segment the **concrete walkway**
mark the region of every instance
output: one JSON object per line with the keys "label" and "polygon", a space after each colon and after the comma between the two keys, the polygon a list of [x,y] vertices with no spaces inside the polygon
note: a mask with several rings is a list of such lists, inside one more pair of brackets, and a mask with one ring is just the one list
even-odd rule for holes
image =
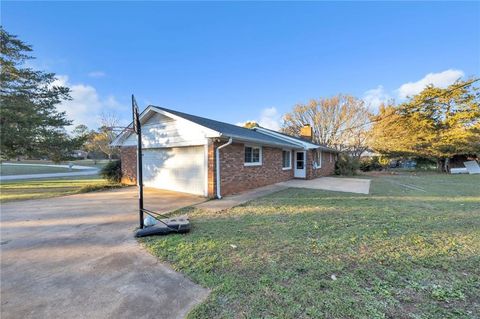
{"label": "concrete walkway", "polygon": [[325,190],[334,191],[355,193],[364,194],[369,194],[370,183],[369,179],[350,178],[330,177],[323,177],[310,180],[293,179],[279,184],[287,187],[291,187],[304,188]]}
{"label": "concrete walkway", "polygon": [[281,190],[289,188],[304,188],[325,190],[356,193],[365,194],[369,194],[370,183],[369,179],[346,178],[326,177],[322,177],[311,180],[293,179],[288,181],[270,185],[258,188],[238,194],[226,196],[219,200],[211,200],[195,205],[195,207],[213,212],[219,212],[245,203],[260,197],[262,197]]}
{"label": "concrete walkway", "polygon": [[[135,187],[105,192],[98,192],[38,200],[21,201],[2,204],[0,255],[1,300],[0,315],[2,319],[21,318],[184,318],[191,308],[204,300],[210,292],[173,270],[145,251],[133,237],[134,228],[138,225],[137,204],[137,191]],[[161,212],[166,212],[205,201],[202,197],[166,191],[145,189],[145,208]]]}
{"label": "concrete walkway", "polygon": [[213,212],[217,212],[225,210],[237,206],[255,199],[261,197],[277,192],[284,189],[289,187],[277,184],[272,184],[241,193],[239,194],[226,196],[219,200],[217,199],[212,200],[199,204],[195,205],[195,207]]}

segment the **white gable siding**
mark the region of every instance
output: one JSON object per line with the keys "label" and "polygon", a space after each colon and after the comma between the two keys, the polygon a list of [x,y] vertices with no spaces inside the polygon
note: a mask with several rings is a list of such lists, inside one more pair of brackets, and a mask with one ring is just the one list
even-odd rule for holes
{"label": "white gable siding", "polygon": [[[206,134],[207,136],[207,130],[199,126],[185,120],[175,119],[169,117],[158,113],[155,113],[142,123],[142,143],[144,148],[152,148],[175,147],[197,145],[203,145],[207,143]],[[124,146],[135,146],[137,142],[137,134],[132,134],[121,144]]]}

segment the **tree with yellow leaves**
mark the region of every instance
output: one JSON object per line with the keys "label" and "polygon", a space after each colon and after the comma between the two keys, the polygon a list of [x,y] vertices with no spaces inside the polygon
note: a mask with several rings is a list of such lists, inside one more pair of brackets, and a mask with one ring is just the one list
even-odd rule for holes
{"label": "tree with yellow leaves", "polygon": [[479,88],[473,85],[479,78],[466,81],[459,81],[445,88],[439,88],[431,85],[399,106],[390,105],[381,107],[379,113],[374,119],[374,124],[371,131],[371,146],[375,151],[392,156],[415,156],[436,159],[439,170],[448,171],[449,159],[455,155],[464,154],[476,155],[480,154],[480,97]]}

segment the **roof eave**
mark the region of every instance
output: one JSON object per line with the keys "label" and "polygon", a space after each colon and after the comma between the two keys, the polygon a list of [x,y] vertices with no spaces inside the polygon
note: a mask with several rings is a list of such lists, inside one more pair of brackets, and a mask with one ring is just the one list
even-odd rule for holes
{"label": "roof eave", "polygon": [[255,130],[267,135],[269,135],[279,139],[283,139],[292,143],[297,143],[302,145],[305,149],[310,150],[315,149],[319,149],[331,152],[338,153],[338,151],[334,149],[324,146],[312,143],[307,141],[303,141],[293,137],[286,136],[283,134],[281,134],[272,130],[267,129],[260,127],[256,127]]}
{"label": "roof eave", "polygon": [[298,149],[303,149],[303,147],[292,144],[282,143],[278,143],[252,138],[247,138],[240,136],[239,136],[232,134],[221,134],[220,138],[224,138],[227,139],[231,138],[235,141],[240,142],[258,144],[264,146],[271,146],[279,148]]}

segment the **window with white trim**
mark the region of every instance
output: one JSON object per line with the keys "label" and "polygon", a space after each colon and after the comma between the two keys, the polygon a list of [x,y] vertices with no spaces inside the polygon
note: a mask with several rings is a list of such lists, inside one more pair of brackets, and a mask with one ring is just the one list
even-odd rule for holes
{"label": "window with white trim", "polygon": [[282,169],[285,170],[291,169],[291,156],[292,152],[289,150],[283,150],[282,153]]}
{"label": "window with white trim", "polygon": [[318,169],[322,167],[322,154],[321,150],[318,149],[313,151],[313,159],[314,163],[313,164],[315,169]]}
{"label": "window with white trim", "polygon": [[329,162],[333,162],[333,153],[329,153]]}
{"label": "window with white trim", "polygon": [[261,147],[251,146],[245,146],[244,151],[245,152],[244,165],[246,166],[261,165],[262,159],[262,151]]}

